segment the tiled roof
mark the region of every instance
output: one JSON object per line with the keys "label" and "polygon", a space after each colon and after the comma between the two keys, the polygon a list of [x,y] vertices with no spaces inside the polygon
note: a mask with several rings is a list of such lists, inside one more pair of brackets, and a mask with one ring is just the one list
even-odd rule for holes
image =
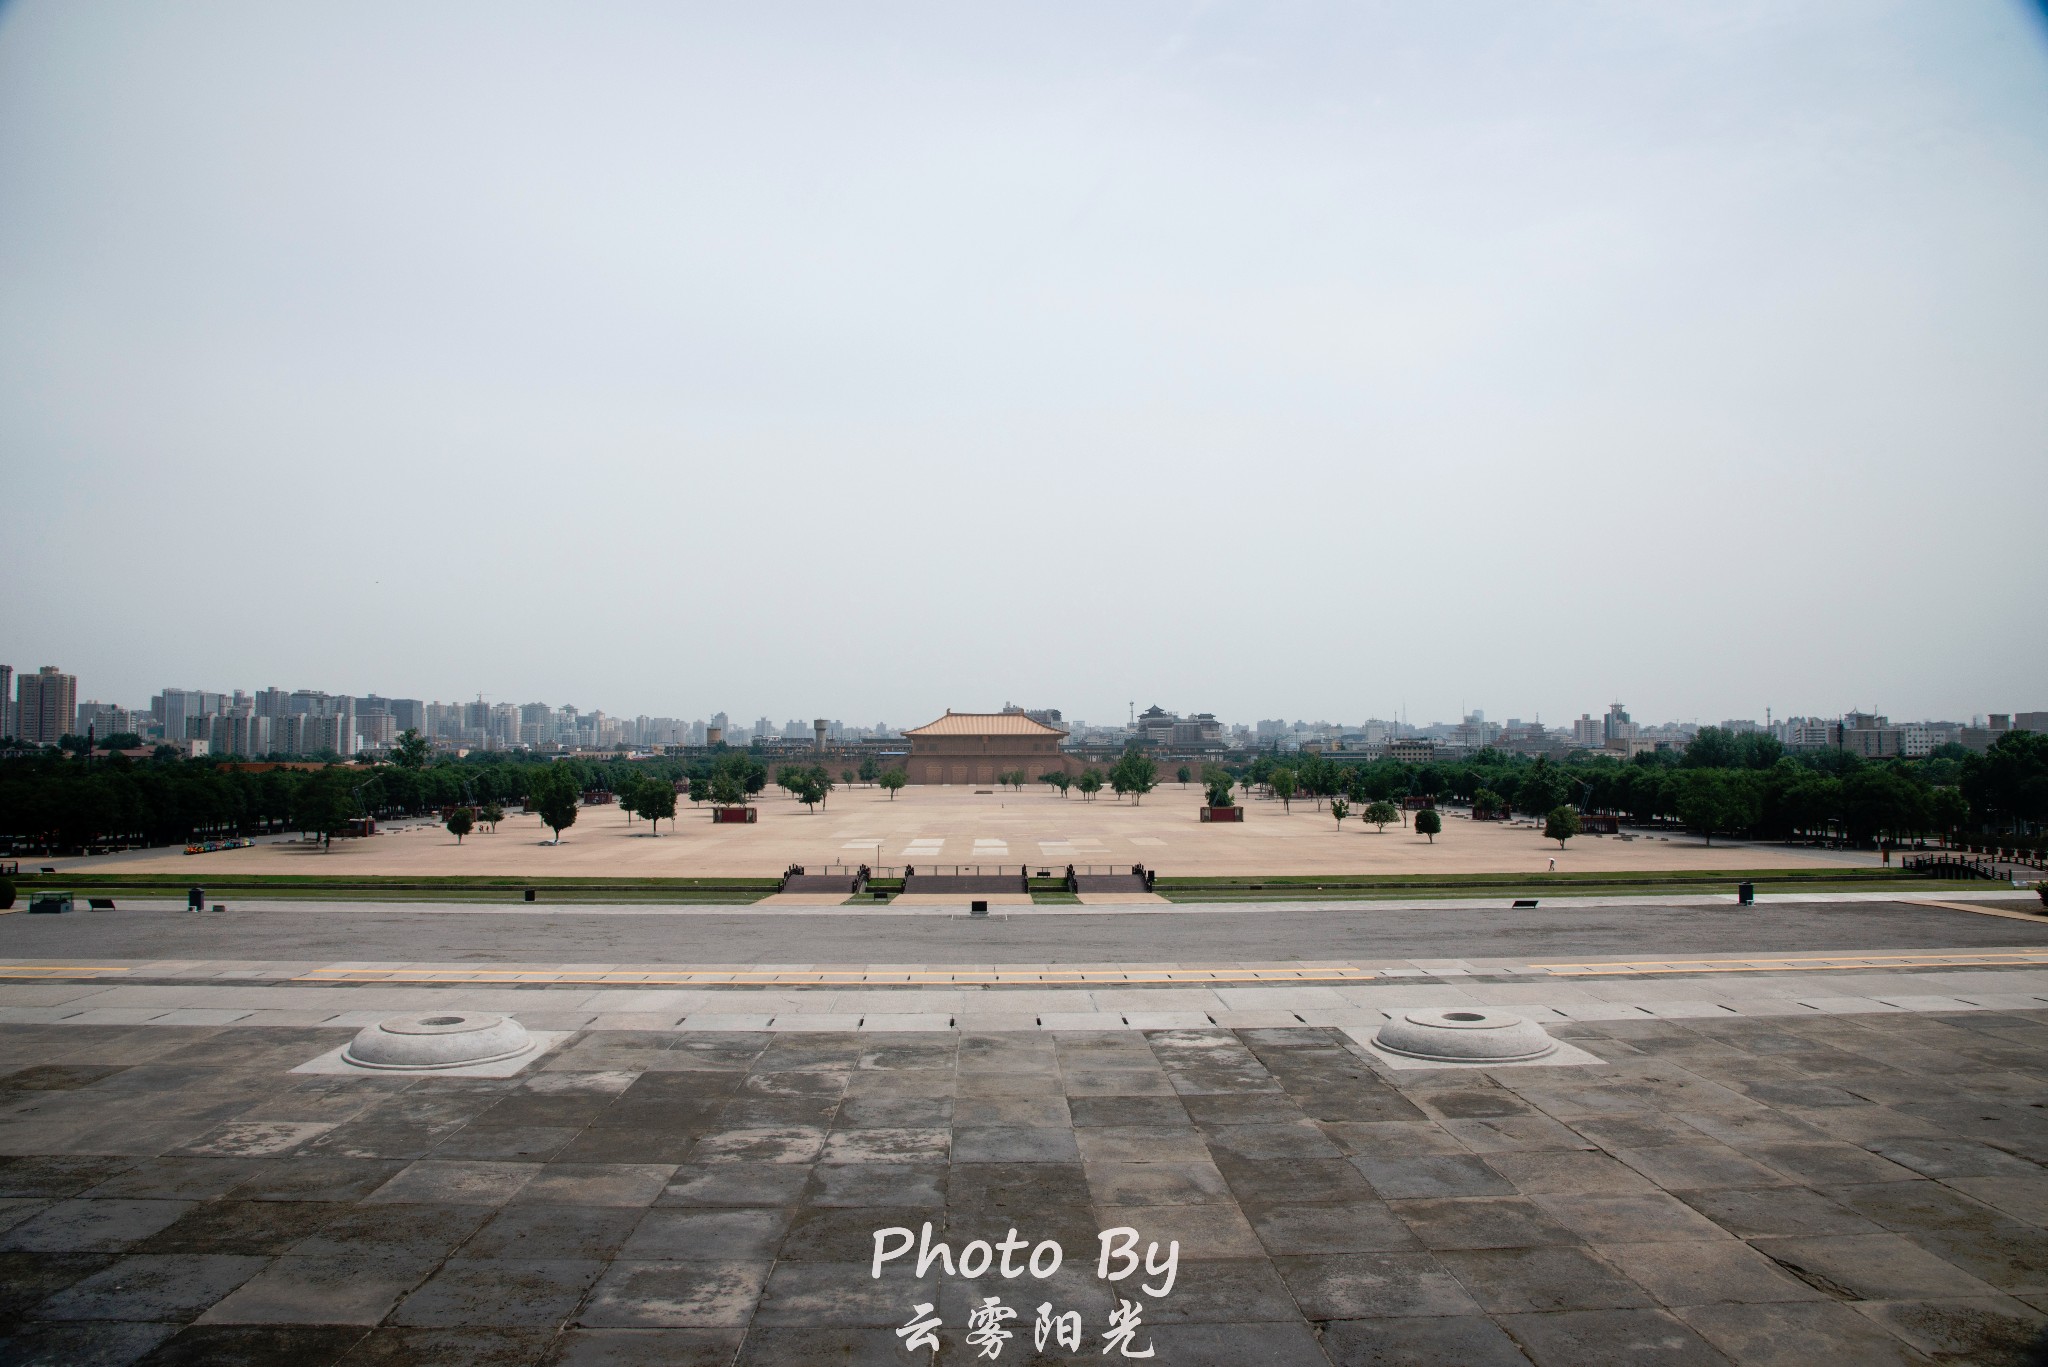
{"label": "tiled roof", "polygon": [[903,734],[911,736],[1001,735],[1060,736],[1065,732],[1018,713],[949,713],[924,726],[908,730]]}

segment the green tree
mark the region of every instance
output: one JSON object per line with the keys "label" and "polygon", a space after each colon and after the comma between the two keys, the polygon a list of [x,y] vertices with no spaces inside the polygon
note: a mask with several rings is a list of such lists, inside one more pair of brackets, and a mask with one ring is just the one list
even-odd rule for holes
{"label": "green tree", "polygon": [[1999,738],[1984,755],[1971,755],[1963,761],[1959,786],[1979,827],[1991,831],[2018,833],[2023,823],[2048,823],[2048,733],[2012,730]]}
{"label": "green tree", "polygon": [[1157,786],[1157,764],[1134,745],[1126,750],[1113,767],[1110,776],[1111,784],[1119,794],[1131,794],[1134,806],[1138,804],[1144,795]]}
{"label": "green tree", "polygon": [[1941,833],[1944,845],[1951,843],[1954,834],[1970,816],[1968,802],[1956,787],[1943,787],[1933,790],[1929,797],[1929,816],[1934,829]]}
{"label": "green tree", "polygon": [[1384,799],[1372,801],[1362,812],[1362,820],[1375,825],[1383,835],[1385,826],[1399,820],[1400,812],[1393,803]]}
{"label": "green tree", "polygon": [[1332,797],[1330,804],[1330,810],[1336,821],[1339,830],[1341,833],[1342,824],[1351,811],[1348,801],[1341,797]]}
{"label": "green tree", "polygon": [[1578,810],[1568,805],[1558,805],[1546,814],[1544,837],[1557,840],[1562,850],[1568,839],[1582,831],[1582,822]]}
{"label": "green tree", "polygon": [[1085,801],[1092,801],[1094,794],[1100,790],[1103,785],[1101,771],[1091,768],[1084,771],[1075,782],[1075,786],[1082,794]]}
{"label": "green tree", "polygon": [[1177,769],[1177,782],[1184,788],[1190,781],[1193,775],[1189,766],[1183,765]]}
{"label": "green tree", "polygon": [[1208,805],[1217,808],[1227,808],[1235,805],[1232,795],[1234,784],[1233,776],[1226,770],[1218,766],[1205,769],[1204,780]]}
{"label": "green tree", "polygon": [[1319,812],[1321,810],[1323,798],[1334,790],[1341,777],[1337,772],[1335,766],[1318,754],[1311,753],[1304,756],[1295,772],[1296,780],[1299,791],[1315,800]]}
{"label": "green tree", "polygon": [[479,818],[495,833],[496,824],[504,818],[504,808],[494,800],[483,803],[478,812]]}
{"label": "green tree", "polygon": [[1435,834],[1440,833],[1442,827],[1441,818],[1435,809],[1427,808],[1416,812],[1415,829],[1429,838],[1429,843],[1433,844]]}
{"label": "green tree", "polygon": [[464,836],[473,829],[475,822],[475,815],[469,807],[457,807],[449,815],[445,823],[448,830],[455,835],[460,845]]}
{"label": "green tree", "polygon": [[1708,726],[1700,728],[1686,748],[1680,761],[1681,767],[1719,769],[1736,768],[1742,758],[1736,735],[1718,727]]}
{"label": "green tree", "polygon": [[1286,813],[1291,814],[1291,800],[1296,792],[1296,775],[1294,770],[1284,767],[1275,767],[1269,776],[1268,782],[1275,796],[1283,801],[1283,808]]}
{"label": "green tree", "polygon": [[902,768],[892,768],[881,773],[877,781],[888,793],[890,800],[893,801],[898,791],[907,784],[907,776]]}
{"label": "green tree", "polygon": [[818,773],[813,771],[806,771],[795,774],[789,784],[793,797],[814,811],[817,803],[823,800],[825,793],[823,781]]}
{"label": "green tree", "polygon": [[1504,803],[1500,794],[1491,788],[1479,787],[1471,795],[1472,815],[1478,819],[1491,819],[1502,810]]}
{"label": "green tree", "polygon": [[872,784],[877,780],[880,772],[877,760],[869,754],[861,759],[858,771],[858,777],[861,782]]}
{"label": "green tree", "polygon": [[329,767],[317,772],[301,785],[294,804],[295,820],[300,830],[318,834],[330,850],[333,837],[348,830],[351,822],[362,813],[355,789],[357,775],[338,767]]}
{"label": "green tree", "polygon": [[401,770],[418,770],[425,767],[431,755],[431,744],[414,728],[408,728],[399,735],[390,755],[391,762]]}
{"label": "green tree", "polygon": [[747,806],[749,797],[760,792],[767,784],[767,771],[765,766],[744,751],[729,751],[720,757],[714,768],[710,788],[711,801],[718,806]]}
{"label": "green tree", "polygon": [[1072,782],[1072,777],[1063,770],[1046,772],[1040,776],[1040,781],[1054,787],[1062,797],[1066,797]]}
{"label": "green tree", "polygon": [[529,810],[537,813],[554,834],[553,844],[559,845],[563,832],[576,822],[581,794],[576,775],[565,765],[551,765],[529,782],[526,801]]}
{"label": "green tree", "polygon": [[1530,768],[1518,777],[1513,806],[1525,815],[1534,816],[1546,814],[1564,801],[1570,781],[1545,757],[1539,757]]}
{"label": "green tree", "polygon": [[643,785],[638,795],[637,807],[640,813],[648,818],[653,834],[658,835],[658,822],[665,818],[673,822],[677,807],[677,795],[672,782],[649,778]]}
{"label": "green tree", "polygon": [[1676,813],[1687,826],[1702,832],[1709,847],[1713,833],[1734,834],[1752,829],[1761,817],[1761,796],[1753,780],[1755,776],[1746,771],[1714,769],[1696,769],[1684,772],[1676,794]]}

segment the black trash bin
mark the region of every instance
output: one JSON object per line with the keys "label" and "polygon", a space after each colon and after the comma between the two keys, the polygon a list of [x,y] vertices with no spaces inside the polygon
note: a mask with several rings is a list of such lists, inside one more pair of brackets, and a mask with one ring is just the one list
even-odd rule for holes
{"label": "black trash bin", "polygon": [[203,888],[195,886],[189,889],[187,895],[188,911],[195,912],[204,911],[206,906],[206,895]]}
{"label": "black trash bin", "polygon": [[1743,906],[1750,906],[1754,904],[1755,896],[1754,884],[1750,881],[1744,881],[1739,884],[1738,891],[1739,904]]}

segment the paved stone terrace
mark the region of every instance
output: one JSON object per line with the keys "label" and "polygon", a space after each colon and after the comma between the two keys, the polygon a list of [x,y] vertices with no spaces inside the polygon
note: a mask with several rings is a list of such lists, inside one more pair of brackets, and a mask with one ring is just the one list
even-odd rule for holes
{"label": "paved stone terrace", "polygon": [[467,1010],[507,1013],[531,1029],[824,1032],[1107,1030],[1322,1027],[1374,1030],[1392,1011],[1422,1007],[1493,1006],[1549,1022],[2048,1009],[2048,950],[2020,948],[1525,964],[1468,959],[1227,965],[801,965],[711,966],[582,964],[474,965],[205,961],[60,963],[0,961],[0,1024],[87,1026],[357,1027],[404,1011]]}
{"label": "paved stone terrace", "polygon": [[[1123,1225],[1180,1245],[1177,1283],[1165,1297],[1135,1294],[1159,1364],[1797,1364],[2016,1362],[2048,1312],[2048,1011],[1982,1011],[1552,1023],[1606,1066],[1389,1073],[1331,1027],[893,1034],[585,1030],[520,1078],[301,1077],[286,1070],[347,1039],[347,1029],[5,1024],[0,1042],[0,1361],[74,1364],[721,1363],[923,1362],[895,1334],[919,1303],[937,1307],[943,1362],[982,1361],[964,1341],[970,1299],[996,1294],[1021,1313],[1001,1361],[1099,1361],[1111,1298],[1093,1274],[1097,1231]],[[936,1239],[1059,1239],[1069,1259],[1049,1283],[916,1275],[906,1259],[868,1276],[875,1229],[932,1223]],[[1041,1299],[1084,1317],[1083,1349],[1034,1358],[1029,1325]]]}

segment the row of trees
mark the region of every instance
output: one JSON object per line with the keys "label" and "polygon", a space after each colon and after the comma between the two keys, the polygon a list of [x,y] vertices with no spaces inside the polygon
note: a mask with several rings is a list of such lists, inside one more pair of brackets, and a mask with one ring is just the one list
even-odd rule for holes
{"label": "row of trees", "polygon": [[[1685,752],[1551,761],[1484,752],[1461,763],[1410,765],[1390,760],[1351,764],[1340,757],[1260,755],[1242,766],[1205,766],[1201,777],[1212,805],[1228,805],[1234,786],[1262,789],[1280,800],[1346,801],[1348,814],[1415,795],[1469,802],[1478,810],[1547,818],[1559,807],[1621,815],[1637,823],[1677,822],[1709,835],[1867,843],[1954,832],[2034,839],[2048,819],[2048,735],[2012,732],[1981,756],[1950,747],[1922,760],[1863,761],[1845,752],[1785,753],[1766,738],[1705,729]],[[513,752],[436,757],[422,739],[408,734],[396,747],[391,765],[252,771],[222,759],[183,760],[172,750],[138,762],[119,755],[90,759],[53,749],[0,759],[0,839],[21,852],[183,842],[291,829],[332,837],[356,819],[524,806],[541,814],[560,838],[585,794],[605,791],[656,827],[672,817],[678,783],[692,802],[743,806],[767,786],[767,766],[747,750],[694,759],[552,759]],[[1063,795],[1077,789],[1086,801],[1106,786],[1137,803],[1157,786],[1157,762],[1134,747],[1107,770],[1040,775]],[[901,768],[870,774],[871,760],[859,772],[894,795],[906,780]],[[808,771],[822,803],[832,783],[816,768]]]}
{"label": "row of trees", "polygon": [[2024,835],[2048,822],[2048,735],[2020,732],[2003,737],[1981,756],[1950,746],[1924,759],[1868,761],[1842,751],[1791,753],[1765,735],[1729,733],[1709,726],[1683,753],[1659,752],[1624,761],[1606,755],[1561,763],[1484,751],[1466,763],[1410,765],[1390,760],[1348,763],[1334,757],[1261,755],[1233,773],[1291,808],[1292,799],[1343,800],[1350,811],[1374,802],[1412,796],[1468,802],[1479,816],[1521,814],[1542,819],[1549,828],[1558,809],[1616,814],[1638,824],[1676,822],[1704,834],[1786,840],[1836,840],[1859,844],[1974,831]]}

